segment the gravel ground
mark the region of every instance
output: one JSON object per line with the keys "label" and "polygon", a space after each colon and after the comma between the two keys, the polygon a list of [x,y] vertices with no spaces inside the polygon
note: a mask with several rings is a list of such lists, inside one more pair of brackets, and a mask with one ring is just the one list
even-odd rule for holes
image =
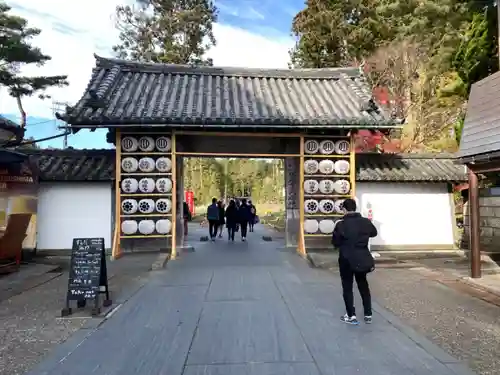
{"label": "gravel ground", "polygon": [[[83,326],[90,319],[90,311],[79,312],[68,318],[60,318],[61,310],[64,306],[67,289],[68,275],[66,270],[62,275],[46,283],[8,299],[0,302],[0,375],[22,375],[43,359],[56,345],[62,343]],[[109,280],[109,286],[114,305],[134,291],[141,285],[145,283],[149,275],[148,269],[156,257],[156,253],[136,256],[130,256],[114,264],[108,263],[112,274],[118,274]]]}
{"label": "gravel ground", "polygon": [[54,346],[64,341],[84,325],[87,319],[59,319],[61,309],[64,305],[64,299],[67,286],[67,275],[63,275],[39,287],[28,291],[0,303],[0,375],[18,375],[23,374],[42,359]]}
{"label": "gravel ground", "polygon": [[426,278],[426,276],[410,269],[379,269],[370,276],[370,282],[374,299],[380,304],[398,316],[407,324],[424,335],[456,358],[467,361],[470,367],[479,374],[484,375],[500,374],[500,308]]}

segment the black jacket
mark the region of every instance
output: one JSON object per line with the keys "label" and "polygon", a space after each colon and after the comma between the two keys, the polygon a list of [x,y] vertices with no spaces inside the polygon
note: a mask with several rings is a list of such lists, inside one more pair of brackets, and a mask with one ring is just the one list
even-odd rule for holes
{"label": "black jacket", "polygon": [[228,206],[225,212],[226,222],[227,226],[236,225],[238,221],[238,208],[235,206]]}
{"label": "black jacket", "polygon": [[252,218],[250,207],[248,204],[242,204],[239,208],[238,212],[239,218],[239,223],[250,222]]}
{"label": "black jacket", "polygon": [[374,268],[374,261],[368,247],[369,239],[378,235],[377,230],[373,224],[369,219],[363,217],[358,213],[347,213],[336,225],[332,237],[332,244],[339,249],[339,257],[347,261],[354,272],[371,272]]}

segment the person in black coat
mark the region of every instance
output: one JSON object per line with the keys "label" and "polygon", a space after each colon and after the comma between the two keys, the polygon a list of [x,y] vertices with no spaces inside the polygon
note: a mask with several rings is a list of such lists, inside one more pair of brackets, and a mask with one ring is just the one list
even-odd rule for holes
{"label": "person in black coat", "polygon": [[256,222],[256,208],[252,201],[248,201],[248,205],[250,206],[250,212],[251,214],[249,224],[249,230],[250,232],[254,232],[254,226]]}
{"label": "person in black coat", "polygon": [[239,221],[241,229],[241,235],[242,241],[246,241],[247,232],[248,228],[248,224],[251,219],[252,215],[251,214],[251,209],[249,205],[247,203],[246,199],[242,199],[241,204],[238,211]]}
{"label": "person in black coat", "polygon": [[332,242],[335,248],[339,249],[339,268],[346,310],[346,314],[340,318],[342,321],[349,324],[359,324],[355,313],[353,289],[353,283],[355,278],[362,300],[364,309],[364,320],[367,324],[372,322],[372,315],[371,296],[369,286],[367,279],[367,274],[375,269],[375,265],[373,257],[368,247],[369,239],[377,236],[377,229],[370,220],[361,216],[356,210],[356,202],[352,199],[346,199],[343,204],[343,208],[345,213],[344,217],[336,223],[332,237]]}
{"label": "person in black coat", "polygon": [[226,224],[227,229],[228,233],[228,240],[235,242],[234,241],[236,229],[238,222],[238,209],[234,200],[231,200],[225,212]]}

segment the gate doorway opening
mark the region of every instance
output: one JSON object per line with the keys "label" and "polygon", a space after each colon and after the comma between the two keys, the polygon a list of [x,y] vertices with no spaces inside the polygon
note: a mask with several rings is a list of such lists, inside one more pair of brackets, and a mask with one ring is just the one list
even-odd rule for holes
{"label": "gate doorway opening", "polygon": [[231,200],[240,200],[245,199],[254,205],[260,222],[273,224],[276,230],[285,231],[285,160],[281,158],[277,159],[214,157],[183,157],[183,188],[186,196],[191,195],[193,202],[187,202],[194,221],[203,221],[207,208],[214,197],[223,203],[226,208]]}

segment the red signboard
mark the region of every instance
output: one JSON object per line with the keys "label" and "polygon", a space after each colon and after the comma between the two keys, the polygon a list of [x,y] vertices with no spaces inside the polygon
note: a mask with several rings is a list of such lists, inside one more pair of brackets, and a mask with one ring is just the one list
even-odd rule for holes
{"label": "red signboard", "polygon": [[185,191],[185,200],[187,204],[192,215],[194,215],[195,208],[194,201],[194,193],[191,191]]}

